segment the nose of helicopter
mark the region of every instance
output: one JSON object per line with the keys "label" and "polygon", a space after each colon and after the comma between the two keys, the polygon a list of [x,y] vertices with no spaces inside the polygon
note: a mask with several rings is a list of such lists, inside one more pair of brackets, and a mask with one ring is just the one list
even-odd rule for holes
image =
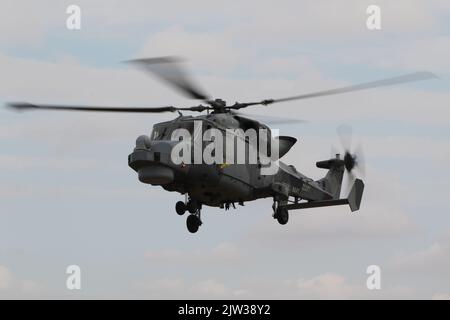
{"label": "nose of helicopter", "polygon": [[156,164],[152,164],[154,165],[149,165],[142,167],[138,170],[138,179],[143,183],[155,185],[163,185],[171,183],[174,179],[174,175],[173,170],[167,167]]}
{"label": "nose of helicopter", "polygon": [[138,179],[143,183],[155,185],[164,185],[172,183],[174,180],[174,172],[170,162],[171,151],[173,147],[173,141],[166,141],[162,140],[156,141],[151,141],[148,136],[139,136],[136,141],[136,146],[133,152],[128,156],[128,165],[138,173]]}

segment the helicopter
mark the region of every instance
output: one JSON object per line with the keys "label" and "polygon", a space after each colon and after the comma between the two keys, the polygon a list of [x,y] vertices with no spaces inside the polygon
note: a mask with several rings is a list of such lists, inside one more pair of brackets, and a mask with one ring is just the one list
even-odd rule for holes
{"label": "helicopter", "polygon": [[[411,73],[405,75],[328,90],[275,99],[268,99],[252,102],[237,102],[229,105],[221,99],[213,99],[197,86],[175,57],[160,57],[131,60],[127,62],[145,69],[189,98],[203,101],[199,105],[188,107],[167,106],[148,108],[35,104],[20,102],[7,104],[17,111],[38,110],[150,113],[178,112],[176,119],[155,124],[150,135],[142,135],[137,138],[133,151],[128,157],[128,164],[137,174],[140,182],[154,186],[159,186],[168,191],[181,193],[186,199],[175,204],[175,211],[180,216],[188,212],[186,225],[189,232],[196,233],[202,224],[201,211],[204,206],[218,207],[227,210],[250,201],[265,198],[273,198],[272,215],[281,225],[288,224],[290,210],[342,205],[349,205],[351,212],[359,210],[364,189],[363,179],[356,178],[355,170],[363,171],[362,165],[363,155],[356,150],[352,153],[348,144],[343,143],[344,149],[343,155],[337,153],[332,158],[316,162],[316,166],[327,171],[322,178],[315,180],[301,173],[292,165],[288,165],[279,160],[292,148],[297,141],[296,137],[285,136],[274,137],[268,125],[238,111],[247,107],[261,105],[267,106],[277,103],[340,94],[403,83],[436,78],[433,73],[426,71]],[[348,196],[340,198],[344,172],[351,176],[351,185]],[[218,132],[225,136],[224,140],[238,141],[243,148],[237,149],[238,143],[224,146],[217,137]],[[206,150],[210,151],[210,162],[202,158]],[[232,161],[240,155],[244,155],[244,162]],[[199,112],[197,116],[185,115],[181,112]],[[213,138],[203,135],[213,130],[216,134]],[[180,132],[186,134],[188,138],[181,138]],[[251,132],[256,134],[253,138],[246,132]],[[249,161],[251,153],[253,161]]]}

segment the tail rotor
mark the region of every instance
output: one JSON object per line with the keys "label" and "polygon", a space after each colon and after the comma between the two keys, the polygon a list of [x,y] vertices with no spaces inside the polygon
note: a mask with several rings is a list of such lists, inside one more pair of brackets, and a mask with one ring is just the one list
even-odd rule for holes
{"label": "tail rotor", "polygon": [[343,160],[344,160],[344,165],[348,176],[347,181],[347,186],[346,190],[350,190],[351,187],[355,181],[358,175],[359,176],[365,177],[365,159],[362,145],[358,144],[355,148],[352,147],[353,131],[351,127],[347,125],[342,125],[337,128],[337,133],[340,139],[341,145],[345,152]]}

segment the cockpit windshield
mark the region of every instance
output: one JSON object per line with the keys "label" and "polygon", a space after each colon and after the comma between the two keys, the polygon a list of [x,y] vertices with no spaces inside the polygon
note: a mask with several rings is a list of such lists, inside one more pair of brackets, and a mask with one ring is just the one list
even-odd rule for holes
{"label": "cockpit windshield", "polygon": [[163,124],[158,124],[154,126],[150,138],[152,141],[157,140],[171,140],[171,137],[174,130],[179,129],[186,129],[192,135],[193,135],[194,129],[194,123],[191,121],[182,121],[178,122]]}

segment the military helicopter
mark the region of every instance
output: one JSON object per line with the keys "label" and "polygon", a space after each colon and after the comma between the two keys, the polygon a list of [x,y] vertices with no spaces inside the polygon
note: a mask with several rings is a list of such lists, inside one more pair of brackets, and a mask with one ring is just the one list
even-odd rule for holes
{"label": "military helicopter", "polygon": [[[195,233],[202,224],[201,211],[203,206],[219,207],[225,209],[263,198],[273,198],[273,217],[283,226],[289,221],[289,211],[298,209],[342,205],[348,204],[352,212],[359,210],[364,188],[364,182],[355,176],[355,168],[364,171],[361,167],[362,157],[358,152],[352,153],[348,144],[344,144],[344,153],[342,157],[338,152],[332,158],[316,162],[317,167],[327,170],[325,176],[317,180],[312,179],[301,173],[294,166],[285,164],[278,160],[285,155],[298,140],[293,137],[285,136],[273,137],[270,128],[265,124],[241,113],[238,110],[257,105],[271,105],[277,103],[332,95],[403,83],[435,78],[434,74],[425,71],[412,73],[401,76],[329,90],[276,99],[269,99],[253,102],[237,102],[228,106],[222,99],[213,99],[197,87],[182,67],[178,58],[170,57],[160,57],[127,61],[150,72],[191,99],[203,100],[203,104],[189,107],[180,107],[170,106],[151,108],[82,106],[68,105],[41,105],[26,103],[12,103],[8,105],[18,111],[31,110],[58,110],[104,112],[158,113],[167,112],[178,112],[179,116],[172,120],[155,124],[150,136],[144,135],[137,138],[134,150],[128,157],[128,164],[138,175],[138,179],[143,183],[161,187],[168,191],[174,191],[186,196],[184,201],[178,201],[175,206],[176,213],[182,215],[189,212],[186,222],[188,232]],[[194,133],[196,126],[202,129],[214,129],[220,132],[225,132],[230,129],[237,130],[254,130],[261,133],[255,143],[244,136],[232,133],[232,138],[243,142],[245,155],[256,149],[256,162],[233,163],[216,161],[212,163],[183,161],[179,162],[173,160],[173,151],[184,139],[173,139],[173,133],[180,129],[193,135],[186,142],[198,146],[201,154],[213,141],[206,141]],[[263,163],[261,155],[261,141],[277,146],[275,154],[268,157],[268,162]],[[352,183],[349,195],[340,199],[341,187],[345,170],[350,175]],[[274,165],[276,169],[272,174],[265,174],[262,169]],[[186,149],[187,160],[195,157],[194,151]],[[184,115],[180,112],[198,112],[203,114],[196,116]],[[224,154],[229,154],[232,150],[227,147]]]}

